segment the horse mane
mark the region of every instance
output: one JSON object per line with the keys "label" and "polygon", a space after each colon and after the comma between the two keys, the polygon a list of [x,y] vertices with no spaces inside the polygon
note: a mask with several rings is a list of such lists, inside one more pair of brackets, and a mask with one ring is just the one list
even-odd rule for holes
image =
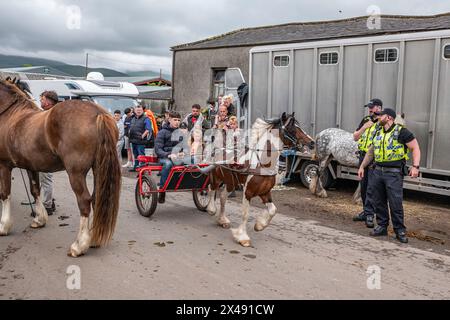
{"label": "horse mane", "polygon": [[252,126],[252,129],[259,129],[270,130],[274,125],[267,122],[260,118],[257,118],[255,122]]}
{"label": "horse mane", "polygon": [[257,118],[254,124],[252,125],[249,140],[249,147],[255,149],[256,147],[256,150],[259,143],[260,143],[260,139],[270,130],[274,127],[274,123],[269,123],[261,118]]}
{"label": "horse mane", "polygon": [[12,95],[16,100],[16,104],[30,103],[33,108],[39,110],[40,110],[34,102],[30,99],[28,95],[17,86],[17,84],[13,83],[8,80],[2,80],[4,79],[0,80],[0,85],[1,85],[6,88],[8,93]]}

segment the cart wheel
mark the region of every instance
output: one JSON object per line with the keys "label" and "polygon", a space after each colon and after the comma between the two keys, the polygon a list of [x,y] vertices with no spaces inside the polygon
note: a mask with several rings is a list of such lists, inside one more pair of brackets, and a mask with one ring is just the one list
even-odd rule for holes
{"label": "cart wheel", "polygon": [[193,199],[195,204],[198,209],[199,210],[205,212],[207,211],[207,207],[209,203],[209,199],[208,190],[204,190],[200,191],[193,191]]}
{"label": "cart wheel", "polygon": [[155,211],[157,206],[157,202],[158,194],[157,192],[148,193],[148,192],[157,190],[156,184],[151,178],[146,176],[142,176],[142,191],[149,194],[145,195],[141,195],[139,191],[139,181],[137,181],[135,191],[135,198],[137,207],[140,214],[145,217],[150,217]]}

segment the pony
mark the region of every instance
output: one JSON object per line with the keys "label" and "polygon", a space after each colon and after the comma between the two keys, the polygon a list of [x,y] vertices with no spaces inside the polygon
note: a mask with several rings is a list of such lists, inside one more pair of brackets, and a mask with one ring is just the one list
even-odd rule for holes
{"label": "pony", "polygon": [[[309,186],[310,191],[315,195],[322,198],[327,198],[327,191],[323,188],[321,178],[324,172],[332,160],[336,161],[340,164],[344,166],[357,168],[359,165],[359,155],[358,142],[353,140],[353,134],[344,130],[337,128],[329,128],[320,132],[315,139],[315,146],[313,153],[312,160],[316,160],[319,164],[317,172],[312,176],[310,185]],[[404,114],[398,114],[394,123],[404,125],[405,123],[404,118]],[[360,186],[359,184],[353,196],[353,199],[356,203],[360,197]]]}
{"label": "pony", "polygon": [[[242,222],[239,227],[231,230],[234,240],[244,247],[250,246],[251,242],[247,232],[247,223],[249,215],[249,208],[251,200],[256,197],[260,198],[267,208],[262,214],[258,215],[254,227],[254,231],[261,231],[265,229],[276,214],[276,208],[272,200],[271,189],[276,185],[277,161],[284,146],[289,147],[297,147],[300,142],[309,145],[311,149],[314,144],[314,140],[303,131],[294,116],[283,113],[280,118],[268,120],[257,119],[253,125],[249,137],[249,142],[245,143],[244,154],[240,156],[239,164],[213,164],[203,172],[209,172],[210,186],[209,195],[208,213],[213,216],[217,211],[215,201],[216,193],[219,192],[220,204],[220,210],[217,220],[217,224],[226,229],[230,229],[230,222],[225,213],[225,206],[229,191],[233,191],[240,186],[243,186],[242,210]],[[273,135],[274,129],[277,134]]]}
{"label": "pony", "polygon": [[[0,236],[9,235],[12,226],[11,209],[11,172],[13,168],[27,169],[31,192],[36,204],[36,215],[31,224],[31,228],[43,228],[48,220],[48,215],[40,199],[39,172],[54,172],[67,170],[71,187],[76,196],[78,206],[80,213],[80,225],[77,237],[68,250],[68,256],[77,257],[86,253],[90,246],[106,245],[111,239],[115,228],[118,212],[121,183],[121,170],[116,148],[118,137],[118,129],[112,116],[103,108],[91,102],[72,100],[61,102],[48,111],[41,110],[29,97],[23,89],[23,83],[8,80],[0,80],[0,200],[2,207],[0,225]],[[93,172],[94,186],[92,197],[87,187],[86,176],[91,168]],[[92,205],[93,219],[91,229],[88,222]]]}

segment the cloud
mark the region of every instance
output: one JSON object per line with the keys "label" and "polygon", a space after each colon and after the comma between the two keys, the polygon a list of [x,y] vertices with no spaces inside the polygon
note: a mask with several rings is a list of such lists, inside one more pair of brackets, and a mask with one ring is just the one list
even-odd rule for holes
{"label": "cloud", "polygon": [[[450,11],[450,3],[438,0],[421,1],[417,0],[380,1],[352,0],[325,1],[313,0],[216,0],[212,1],[196,0],[169,0],[165,1],[145,0],[122,1],[116,0],[28,0],[14,1],[0,0],[1,9],[0,16],[0,53],[11,53],[57,59],[69,63],[83,64],[86,51],[92,53],[92,62],[97,66],[116,67],[123,70],[163,69],[170,72],[171,55],[170,47],[246,27],[277,24],[291,22],[324,20],[366,15],[367,8],[371,5],[379,6],[383,14],[433,14]],[[94,56],[109,58],[103,60]]]}

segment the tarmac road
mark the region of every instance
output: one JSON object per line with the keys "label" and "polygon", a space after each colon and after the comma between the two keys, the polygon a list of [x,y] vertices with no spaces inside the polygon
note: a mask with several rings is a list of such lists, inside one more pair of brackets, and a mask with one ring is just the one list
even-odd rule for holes
{"label": "tarmac road", "polygon": [[[55,173],[57,208],[56,215],[51,216],[46,227],[39,230],[30,229],[30,209],[19,204],[26,198],[19,171],[14,170],[12,209],[15,222],[10,236],[0,238],[0,299],[418,299],[450,299],[450,257],[390,241],[384,241],[319,225],[314,220],[302,221],[279,213],[267,229],[259,234],[253,231],[254,218],[251,218],[248,230],[254,247],[243,248],[233,241],[230,231],[217,227],[213,218],[195,208],[190,193],[168,194],[166,204],[160,205],[152,219],[139,216],[134,201],[134,179],[124,177],[118,224],[111,244],[105,248],[91,249],[82,258],[71,258],[65,255],[78,230],[79,216],[74,195],[71,191],[66,173]],[[235,228],[240,220],[240,207],[231,201],[226,207]],[[74,270],[80,270],[80,282],[74,281]],[[378,279],[377,267],[372,267],[376,274],[367,273],[369,266],[378,266],[380,271]],[[260,210],[253,208],[251,215]],[[61,221],[62,216],[69,217]]]}

